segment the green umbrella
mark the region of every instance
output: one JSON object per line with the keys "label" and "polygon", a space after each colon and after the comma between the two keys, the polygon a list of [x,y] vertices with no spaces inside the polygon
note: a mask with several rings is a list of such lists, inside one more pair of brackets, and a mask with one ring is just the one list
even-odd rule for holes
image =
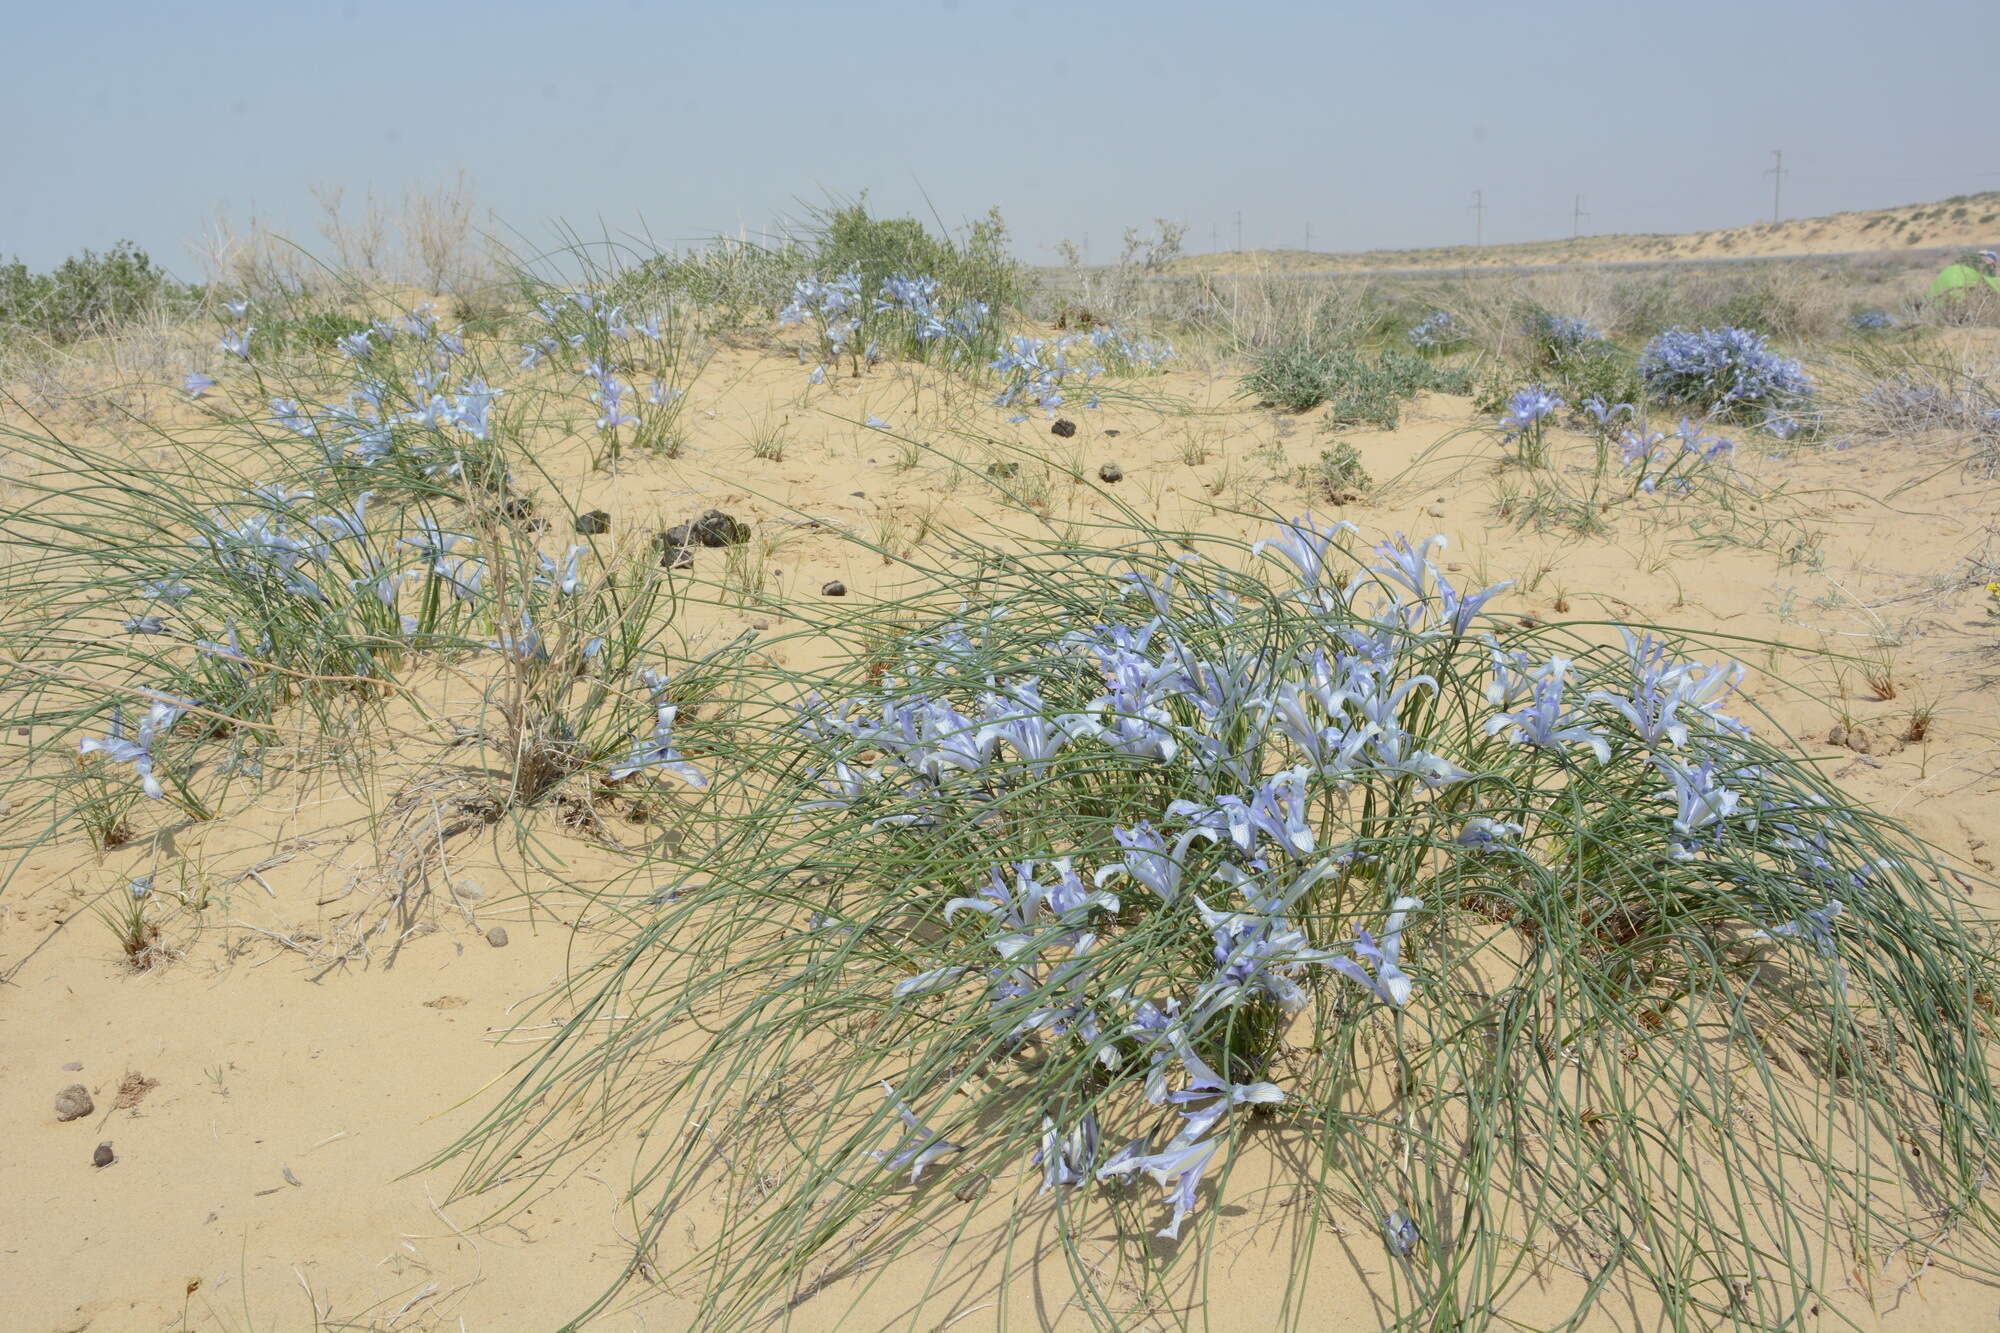
{"label": "green umbrella", "polygon": [[1931,285],[1928,295],[1934,297],[1983,285],[2000,293],[2000,279],[1981,273],[1970,265],[1955,263],[1941,270]]}

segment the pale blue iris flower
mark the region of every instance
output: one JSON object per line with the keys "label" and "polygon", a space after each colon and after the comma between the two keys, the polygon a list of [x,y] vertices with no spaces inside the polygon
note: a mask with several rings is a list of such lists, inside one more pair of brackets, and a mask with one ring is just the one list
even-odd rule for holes
{"label": "pale blue iris flower", "polygon": [[164,701],[153,703],[132,735],[126,736],[122,711],[114,708],[105,736],[101,738],[86,738],[79,743],[79,754],[102,753],[111,762],[132,764],[136,773],[140,776],[145,794],[154,799],[164,799],[164,790],[154,771],[153,745],[186,713],[188,705]]}
{"label": "pale blue iris flower", "polygon": [[896,1149],[869,1153],[889,1171],[899,1172],[907,1165],[911,1184],[917,1182],[923,1170],[950,1154],[962,1151],[962,1146],[946,1140],[924,1124],[909,1106],[898,1097],[892,1085],[883,1080],[881,1087],[904,1126],[904,1137]]}
{"label": "pale blue iris flower", "polygon": [[674,745],[673,728],[677,710],[676,704],[658,704],[655,728],[650,736],[635,743],[628,759],[610,768],[609,775],[614,782],[649,768],[657,768],[677,776],[691,787],[702,788],[707,786],[707,779],[695,766],[680,755]]}

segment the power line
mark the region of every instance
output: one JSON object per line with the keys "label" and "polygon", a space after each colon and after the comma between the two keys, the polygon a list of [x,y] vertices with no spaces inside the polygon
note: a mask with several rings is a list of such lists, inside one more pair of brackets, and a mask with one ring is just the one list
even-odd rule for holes
{"label": "power line", "polygon": [[1784,173],[1782,150],[1773,150],[1774,166],[1763,173],[1773,177],[1773,201],[1772,222],[1776,225],[1780,220],[1780,212],[1781,186]]}
{"label": "power line", "polygon": [[1474,202],[1468,206],[1468,211],[1473,211],[1476,216],[1476,233],[1475,248],[1483,246],[1483,223],[1485,208],[1482,189],[1473,191]]}

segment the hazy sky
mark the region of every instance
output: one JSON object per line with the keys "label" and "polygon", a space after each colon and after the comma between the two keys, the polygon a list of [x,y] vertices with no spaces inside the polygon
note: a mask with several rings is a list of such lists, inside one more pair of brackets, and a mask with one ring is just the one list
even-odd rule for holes
{"label": "hazy sky", "polygon": [[1676,231],[1738,224],[1769,215],[1771,149],[1785,149],[1784,212],[1802,215],[2000,188],[2000,53],[1990,0],[1611,5],[1562,0],[1535,8],[1445,3],[870,3],[537,3],[160,4],[104,1],[10,5],[4,24],[11,57],[0,100],[0,250],[38,266],[130,236],[185,276],[206,217],[258,215],[310,238],[316,215],[307,187],[332,183],[390,194],[467,169],[498,216],[537,239],[559,218],[585,231],[646,229],[664,243],[763,225],[801,200],[866,189],[878,212],[935,211],[952,224],[1000,204],[1024,259],[1046,261],[1066,235],[1108,259],[1122,227],[1161,215],[1190,223],[1189,249],[1234,248],[1239,209],[1244,244],[1338,249],[1459,244],[1473,240],[1472,190],[1484,189],[1489,242],[1567,236],[1575,194],[1585,195],[1585,231]]}

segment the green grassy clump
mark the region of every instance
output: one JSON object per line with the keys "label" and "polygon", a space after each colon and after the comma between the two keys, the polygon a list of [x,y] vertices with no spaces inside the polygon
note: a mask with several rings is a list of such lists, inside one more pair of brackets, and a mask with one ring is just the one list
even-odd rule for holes
{"label": "green grassy clump", "polygon": [[0,263],[0,338],[30,336],[61,345],[110,331],[140,316],[155,313],[181,318],[198,308],[203,298],[203,288],[178,282],[152,261],[147,253],[129,241],[120,241],[104,254],[88,250],[65,260],[49,273],[34,274],[19,259]]}
{"label": "green grassy clump", "polygon": [[1296,412],[1307,412],[1325,402],[1329,425],[1369,425],[1392,430],[1400,423],[1402,405],[1421,392],[1467,393],[1472,385],[1469,370],[1391,349],[1371,357],[1348,343],[1319,348],[1304,339],[1278,343],[1253,354],[1250,371],[1244,375],[1240,392],[1262,404]]}
{"label": "green grassy clump", "polygon": [[1303,489],[1322,500],[1331,500],[1355,492],[1367,492],[1373,488],[1373,479],[1362,464],[1359,454],[1352,444],[1345,441],[1336,441],[1329,447],[1322,450],[1317,461],[1301,468],[1299,482]]}

